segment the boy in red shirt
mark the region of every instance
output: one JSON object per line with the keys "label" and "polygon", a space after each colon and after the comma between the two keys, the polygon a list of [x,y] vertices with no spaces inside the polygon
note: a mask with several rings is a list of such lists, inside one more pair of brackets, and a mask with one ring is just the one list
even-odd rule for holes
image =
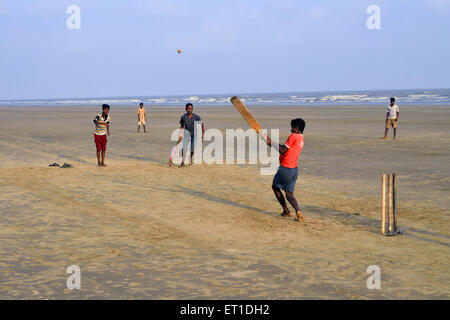
{"label": "boy in red shirt", "polygon": [[[305,120],[298,118],[291,121],[291,133],[284,145],[272,146],[280,152],[279,162],[280,160],[280,166],[273,180],[272,188],[278,201],[283,208],[281,216],[286,217],[291,216],[291,214],[281,191],[285,189],[286,197],[289,202],[296,211],[296,221],[303,222],[304,220],[302,212],[299,208],[297,201],[293,195],[296,181],[298,176],[298,158],[304,145],[304,140],[303,133],[305,126]],[[271,138],[263,136],[269,146],[271,146]]]}

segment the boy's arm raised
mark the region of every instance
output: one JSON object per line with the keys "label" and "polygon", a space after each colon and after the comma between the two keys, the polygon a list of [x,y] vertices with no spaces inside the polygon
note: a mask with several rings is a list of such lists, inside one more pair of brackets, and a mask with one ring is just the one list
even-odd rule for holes
{"label": "boy's arm raised", "polygon": [[284,145],[278,144],[272,145],[272,143],[271,138],[266,135],[261,131],[259,133],[262,139],[266,142],[268,146],[272,147],[278,151],[279,153],[284,154],[288,149],[288,147],[287,146],[283,144]]}

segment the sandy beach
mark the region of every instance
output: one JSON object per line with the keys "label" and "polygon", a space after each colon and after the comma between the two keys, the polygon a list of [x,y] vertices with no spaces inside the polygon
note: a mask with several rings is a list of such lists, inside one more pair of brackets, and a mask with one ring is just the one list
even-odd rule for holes
{"label": "sandy beach", "polygon": [[[260,175],[260,165],[194,165],[184,168],[168,167],[167,163],[173,144],[169,136],[178,126],[184,107],[146,106],[148,114],[148,133],[136,133],[136,107],[111,105],[111,131],[106,159],[107,167],[97,168],[92,120],[101,107],[0,106],[0,299],[354,299],[450,299],[450,234],[449,230],[450,198],[450,106],[400,106],[399,138],[383,141],[385,106],[262,106],[249,108],[264,128],[279,128],[281,141],[288,138],[291,118],[302,117],[306,121],[305,146],[300,157],[299,174],[295,193],[307,221],[303,225],[279,216],[281,209],[271,190],[272,176]],[[393,237],[380,235],[381,174],[398,173],[398,224],[404,234]],[[194,112],[201,116],[207,129],[249,128],[247,124],[231,104],[226,106],[195,107]],[[66,289],[66,267],[77,264],[81,269],[81,290]],[[381,271],[381,290],[369,290],[366,284],[369,265],[378,265]],[[67,169],[48,167],[53,162],[70,163],[75,167]]]}

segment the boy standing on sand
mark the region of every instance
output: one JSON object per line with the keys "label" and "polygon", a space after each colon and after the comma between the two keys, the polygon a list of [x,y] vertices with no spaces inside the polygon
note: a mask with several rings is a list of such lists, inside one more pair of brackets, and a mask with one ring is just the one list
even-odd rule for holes
{"label": "boy standing on sand", "polygon": [[[187,151],[187,146],[189,142],[189,138],[191,143],[190,147],[191,151],[190,164],[194,163],[193,162],[194,149],[196,137],[197,134],[195,128],[195,122],[201,121],[201,117],[193,113],[193,106],[191,103],[187,103],[185,108],[187,112],[181,117],[180,122],[180,129],[184,129],[184,138],[182,154],[182,162],[180,167],[184,167],[184,155]],[[203,140],[205,129],[204,124],[202,121],[202,142]],[[180,133],[178,141],[179,143],[183,138]]]}
{"label": "boy standing on sand", "polygon": [[[286,217],[291,216],[291,214],[281,190],[285,190],[286,198],[295,210],[296,214],[296,221],[303,222],[304,218],[301,210],[299,209],[297,201],[293,194],[298,174],[298,159],[304,145],[304,140],[303,133],[305,126],[305,121],[300,118],[291,120],[291,133],[284,145],[273,146],[280,154],[279,158],[280,166],[273,180],[272,188],[276,197],[283,209],[281,216]],[[262,136],[269,146],[272,146],[270,137]]]}
{"label": "boy standing on sand", "polygon": [[140,105],[137,111],[138,122],[137,133],[139,133],[141,124],[143,125],[144,133],[146,133],[146,111],[144,107],[143,108],[143,103],[140,103]]}
{"label": "boy standing on sand", "polygon": [[96,145],[97,153],[98,166],[106,166],[104,162],[106,152],[107,136],[110,136],[109,125],[110,127],[110,118],[109,114],[110,106],[107,104],[102,104],[102,112],[95,117],[93,121],[95,124],[94,140]]}
{"label": "boy standing on sand", "polygon": [[397,124],[399,116],[399,109],[398,105],[395,104],[395,98],[391,96],[390,100],[390,104],[387,108],[385,123],[386,124],[384,138],[383,136],[383,140],[387,139],[388,132],[390,127],[392,126],[394,131],[393,139],[397,138],[396,137],[397,129]]}

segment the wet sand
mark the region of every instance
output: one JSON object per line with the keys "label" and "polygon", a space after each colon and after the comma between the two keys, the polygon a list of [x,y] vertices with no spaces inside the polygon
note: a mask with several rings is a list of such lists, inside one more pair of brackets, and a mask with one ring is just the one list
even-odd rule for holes
{"label": "wet sand", "polygon": [[[136,107],[111,107],[111,135],[108,142],[107,167],[97,168],[96,163],[92,120],[99,111],[99,107],[0,107],[0,299],[284,299],[415,299],[450,299],[449,253],[450,157],[450,106],[401,106],[398,139],[383,141],[385,107],[349,106],[249,107],[264,128],[280,128],[281,141],[288,137],[290,119],[299,116],[306,120],[305,147],[301,155],[299,175],[295,193],[306,218],[304,226],[279,215],[281,210],[270,188],[272,177],[260,175],[260,165],[194,165],[186,168],[168,167],[167,163],[173,143],[169,140],[171,132],[176,129],[184,107],[147,107],[149,133],[136,134]],[[381,173],[398,172],[398,222],[403,235],[388,238],[380,235],[380,187]],[[228,129],[249,127],[231,105],[222,107],[196,107],[194,111],[202,117],[207,128]],[[66,267],[77,264],[81,269],[81,290],[66,289]],[[369,290],[366,284],[370,264],[381,267],[381,290]],[[52,162],[73,164],[74,168],[66,169],[47,167]]]}

